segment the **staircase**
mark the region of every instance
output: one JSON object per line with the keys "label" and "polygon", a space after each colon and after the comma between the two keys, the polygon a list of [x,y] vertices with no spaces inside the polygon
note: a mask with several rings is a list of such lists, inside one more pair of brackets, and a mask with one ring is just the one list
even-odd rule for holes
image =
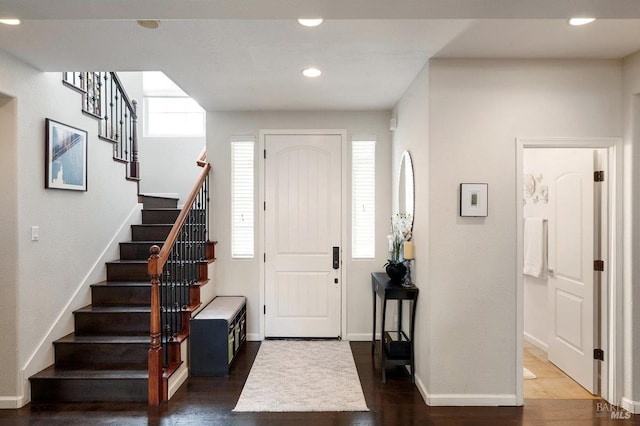
{"label": "staircase", "polygon": [[[132,241],[120,243],[120,259],[107,263],[107,281],[91,285],[92,304],[74,311],[75,331],[54,342],[55,364],[31,377],[31,400],[35,403],[105,401],[129,401],[146,402],[148,398],[148,353],[150,345],[150,314],[151,286],[147,266],[151,245],[162,245],[180,212],[175,199],[152,197],[144,197],[141,225],[132,225]],[[188,311],[199,305],[199,285],[204,284],[204,279],[191,289],[187,289],[193,302]],[[174,370],[182,362],[178,359],[172,366]]]}

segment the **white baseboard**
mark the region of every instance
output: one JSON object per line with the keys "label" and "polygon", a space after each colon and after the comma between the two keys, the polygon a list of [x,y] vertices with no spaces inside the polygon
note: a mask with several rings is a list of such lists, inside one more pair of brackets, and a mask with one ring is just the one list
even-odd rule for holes
{"label": "white baseboard", "polygon": [[180,347],[181,354],[182,364],[168,379],[168,399],[170,400],[184,382],[188,379],[189,375],[188,355],[188,351],[189,339],[187,338],[181,342]]}
{"label": "white baseboard", "polygon": [[247,341],[261,341],[263,340],[258,333],[247,333]]}
{"label": "white baseboard", "polygon": [[633,414],[640,414],[640,401],[634,401],[629,399],[625,397],[622,397],[621,402],[621,404],[622,408],[629,412]]}
{"label": "white baseboard", "polygon": [[427,404],[430,406],[517,406],[516,394],[428,394],[427,399]]}
{"label": "white baseboard", "polygon": [[548,344],[539,339],[532,335],[526,332],[524,332],[524,340],[525,340],[542,350],[543,350],[548,353]]}
{"label": "white baseboard", "polygon": [[187,380],[189,376],[189,372],[187,367],[184,362],[183,365],[169,378],[168,387],[168,395],[169,401],[172,397],[182,385]]}
{"label": "white baseboard", "polygon": [[428,396],[428,392],[426,387],[419,376],[418,375],[414,375],[415,384],[425,403],[426,404],[427,404]]}
{"label": "white baseboard", "polygon": [[430,406],[517,406],[516,394],[429,394],[426,386],[419,376],[415,374],[415,384],[425,403]]}
{"label": "white baseboard", "polygon": [[28,403],[28,402],[24,396],[0,396],[0,409],[18,409],[22,407]]}

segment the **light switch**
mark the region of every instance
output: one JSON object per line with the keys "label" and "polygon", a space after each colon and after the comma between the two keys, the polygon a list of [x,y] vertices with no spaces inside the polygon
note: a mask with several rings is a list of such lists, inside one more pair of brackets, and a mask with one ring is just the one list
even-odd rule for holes
{"label": "light switch", "polygon": [[34,241],[39,241],[39,226],[32,226],[31,229],[31,240]]}

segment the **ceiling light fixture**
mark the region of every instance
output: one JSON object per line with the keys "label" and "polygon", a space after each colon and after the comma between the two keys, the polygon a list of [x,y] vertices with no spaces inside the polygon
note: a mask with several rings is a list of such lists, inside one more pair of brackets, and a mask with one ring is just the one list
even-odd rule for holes
{"label": "ceiling light fixture", "polygon": [[302,74],[307,77],[314,78],[320,76],[322,73],[322,71],[316,68],[310,67],[303,70],[302,69]]}
{"label": "ceiling light fixture", "polygon": [[299,20],[298,18],[298,23],[304,26],[309,27],[314,27],[318,26],[323,23],[323,19],[321,18],[310,18],[312,19],[306,18],[300,18]]}
{"label": "ceiling light fixture", "polygon": [[4,19],[0,19],[0,23],[7,25],[11,25],[13,26],[18,25],[22,22],[18,19],[12,18],[2,18]]}
{"label": "ceiling light fixture", "polygon": [[137,23],[141,26],[147,29],[158,29],[160,20],[142,19],[141,20],[137,20]]}
{"label": "ceiling light fixture", "polygon": [[596,18],[572,18],[568,20],[568,24],[572,26],[579,26],[588,24],[596,20]]}

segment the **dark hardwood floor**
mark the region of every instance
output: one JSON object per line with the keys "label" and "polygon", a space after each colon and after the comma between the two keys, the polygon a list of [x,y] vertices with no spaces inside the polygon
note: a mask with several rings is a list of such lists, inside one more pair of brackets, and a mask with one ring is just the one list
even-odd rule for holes
{"label": "dark hardwood floor", "polygon": [[387,384],[381,384],[379,365],[370,355],[370,342],[351,342],[365,397],[371,412],[273,413],[232,413],[259,347],[258,342],[248,342],[236,359],[230,377],[214,378],[190,378],[168,403],[158,408],[149,408],[143,403],[98,403],[32,404],[18,410],[0,410],[0,425],[160,425],[164,426],[209,425],[347,425],[359,426],[380,425],[452,425],[576,425],[609,424],[613,425],[640,424],[640,416],[633,416],[628,420],[610,419],[609,413],[599,409],[598,400],[527,400],[524,407],[427,407],[416,388],[410,384],[408,377],[402,370],[388,369]]}

